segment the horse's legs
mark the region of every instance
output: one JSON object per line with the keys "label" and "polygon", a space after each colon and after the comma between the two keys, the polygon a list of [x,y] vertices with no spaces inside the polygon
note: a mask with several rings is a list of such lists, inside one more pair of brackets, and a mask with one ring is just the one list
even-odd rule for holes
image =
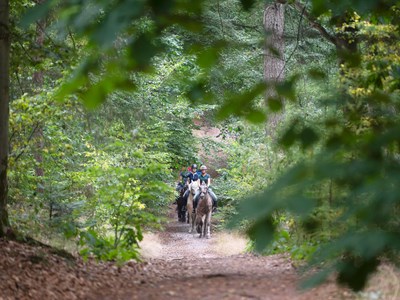
{"label": "horse's legs", "polygon": [[[193,209],[192,195],[191,194],[188,196],[186,208],[187,212],[187,224],[191,224],[192,211]],[[189,231],[190,233],[190,230]]]}
{"label": "horse's legs", "polygon": [[179,204],[177,204],[177,211],[178,217],[178,221],[181,221],[181,208]]}
{"label": "horse's legs", "polygon": [[203,233],[204,220],[203,219],[204,216],[203,215],[200,219],[200,230],[198,230],[199,234],[199,238],[201,238]]}
{"label": "horse's legs", "polygon": [[203,237],[206,237],[207,231],[208,218],[208,214],[209,213],[205,214],[204,219],[203,235]]}
{"label": "horse's legs", "polygon": [[191,230],[188,232],[194,232],[195,230],[195,229],[196,213],[193,213],[192,211],[191,218]]}
{"label": "horse's legs", "polygon": [[189,233],[192,233],[193,229],[192,222],[193,224],[193,216],[192,212],[188,210],[187,214],[188,218],[188,221],[187,221],[189,225]]}
{"label": "horse's legs", "polygon": [[202,216],[202,225],[200,237],[204,237],[206,236],[207,220],[207,214],[206,214]]}
{"label": "horse's legs", "polygon": [[186,219],[186,215],[185,206],[182,206],[181,211],[181,222],[185,223]]}
{"label": "horse's legs", "polygon": [[211,219],[211,210],[208,214],[207,212],[207,216],[206,220],[207,218],[206,229],[207,230],[206,237],[209,238],[210,238],[211,234],[210,235]]}
{"label": "horse's legs", "polygon": [[189,225],[189,233],[193,232],[192,231],[191,227],[192,215],[193,206],[191,200],[191,195],[189,195],[189,197],[188,202],[186,207],[187,213],[187,222]]}

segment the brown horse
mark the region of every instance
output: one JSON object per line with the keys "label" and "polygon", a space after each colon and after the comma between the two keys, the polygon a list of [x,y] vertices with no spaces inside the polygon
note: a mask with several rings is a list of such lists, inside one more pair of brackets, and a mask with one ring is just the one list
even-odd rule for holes
{"label": "brown horse", "polygon": [[183,222],[187,221],[186,220],[186,208],[184,196],[185,191],[187,190],[187,186],[183,186],[179,185],[177,188],[179,195],[176,199],[178,217],[178,221]]}
{"label": "brown horse", "polygon": [[205,237],[210,238],[211,215],[212,211],[212,201],[211,197],[208,192],[208,187],[203,183],[200,187],[201,192],[199,202],[197,206],[196,213],[196,226],[197,232],[201,235],[198,237]]}
{"label": "brown horse", "polygon": [[186,209],[187,209],[187,224],[188,222],[190,226],[189,229],[189,233],[190,233],[194,230],[195,224],[195,218],[196,214],[194,213],[193,212],[193,199],[196,192],[199,187],[199,180],[195,180],[197,181],[192,181],[189,185],[189,195],[188,197]]}

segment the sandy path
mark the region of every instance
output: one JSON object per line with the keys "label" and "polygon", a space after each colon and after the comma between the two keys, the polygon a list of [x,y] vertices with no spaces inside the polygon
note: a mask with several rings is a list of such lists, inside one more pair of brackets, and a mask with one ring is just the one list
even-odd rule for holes
{"label": "sandy path", "polygon": [[212,238],[208,239],[204,238],[200,239],[197,233],[192,234],[188,233],[189,224],[178,222],[175,219],[175,215],[171,207],[170,220],[164,232],[157,234],[146,234],[144,240],[141,244],[143,257],[148,260],[155,259],[166,261],[195,258],[198,259],[204,259],[217,258],[232,255],[244,253],[247,240],[237,234],[224,232],[215,233],[212,227]]}
{"label": "sandy path", "polygon": [[295,299],[348,299],[349,294],[345,291],[339,289],[332,283],[304,293],[299,292],[297,288],[298,276],[291,263],[285,256],[279,255],[264,257],[243,253],[246,245],[246,239],[231,233],[212,233],[211,239],[199,239],[197,234],[188,234],[188,225],[171,219],[163,233],[146,235],[142,245],[142,252],[148,264],[144,278],[128,290],[110,291],[103,291],[95,299],[211,299],[274,299],[278,300]]}

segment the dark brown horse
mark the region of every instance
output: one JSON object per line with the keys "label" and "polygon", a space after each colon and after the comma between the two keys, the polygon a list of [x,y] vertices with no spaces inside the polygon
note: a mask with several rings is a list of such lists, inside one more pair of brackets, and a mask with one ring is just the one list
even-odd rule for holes
{"label": "dark brown horse", "polygon": [[182,187],[181,187],[178,189],[179,195],[176,199],[177,206],[178,220],[178,221],[183,222],[187,221],[186,220],[186,202],[184,196],[186,189],[187,191],[187,187],[186,185]]}

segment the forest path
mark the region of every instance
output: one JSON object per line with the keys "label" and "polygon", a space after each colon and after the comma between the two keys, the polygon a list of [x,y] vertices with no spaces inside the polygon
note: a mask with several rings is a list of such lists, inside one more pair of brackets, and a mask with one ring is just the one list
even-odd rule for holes
{"label": "forest path", "polygon": [[297,289],[299,278],[289,259],[282,255],[275,255],[265,257],[242,253],[245,246],[245,240],[237,235],[225,232],[213,232],[210,239],[200,239],[197,234],[188,233],[188,224],[180,223],[176,219],[171,207],[170,219],[164,231],[157,234],[146,234],[142,246],[142,252],[146,259],[147,267],[142,275],[146,276],[128,289],[102,291],[93,298],[98,299],[227,299],[231,300],[240,299],[275,299],[279,300],[294,299],[349,299],[350,294],[331,283],[303,293]]}

